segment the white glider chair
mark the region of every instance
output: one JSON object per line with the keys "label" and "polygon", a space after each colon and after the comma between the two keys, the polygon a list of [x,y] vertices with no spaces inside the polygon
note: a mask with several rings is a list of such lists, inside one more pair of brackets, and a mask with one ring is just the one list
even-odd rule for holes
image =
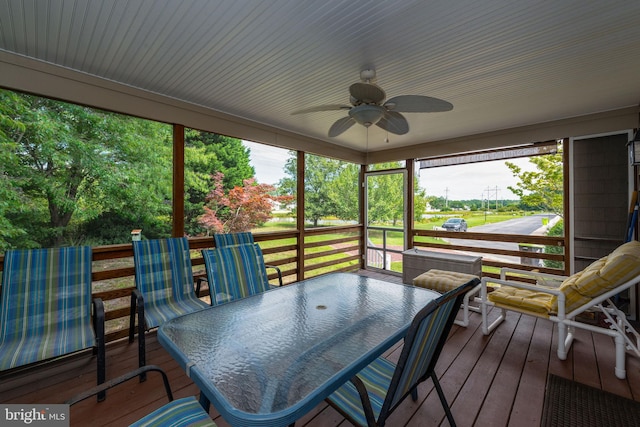
{"label": "white glider chair", "polygon": [[[508,268],[501,269],[501,279],[483,278],[481,285],[481,309],[484,335],[488,335],[503,321],[508,310],[543,318],[547,318],[558,325],[558,358],[565,360],[574,337],[574,328],[579,328],[611,336],[615,341],[616,358],[615,375],[621,379],[626,378],[625,360],[626,350],[630,350],[640,357],[640,336],[627,320],[625,314],[616,307],[611,298],[628,289],[640,282],[640,241],[631,241],[620,246],[607,256],[598,260],[582,271],[568,277]],[[604,320],[608,327],[589,324],[576,319],[577,316],[590,311],[598,311],[604,314]],[[488,319],[488,309],[493,306],[500,308],[500,314],[491,324]],[[487,291],[488,287],[496,288],[491,292]]]}

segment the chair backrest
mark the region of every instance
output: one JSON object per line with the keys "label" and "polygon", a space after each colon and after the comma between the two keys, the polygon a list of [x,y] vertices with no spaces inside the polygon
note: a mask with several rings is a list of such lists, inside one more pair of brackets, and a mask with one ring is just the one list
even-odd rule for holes
{"label": "chair backrest", "polygon": [[214,238],[215,246],[218,248],[234,245],[247,244],[253,244],[254,240],[253,236],[251,232],[241,232],[237,233],[228,233],[214,234]]}
{"label": "chair backrest", "polygon": [[66,247],[60,248],[25,250],[10,250],[5,253],[1,293],[0,314],[0,370],[6,369],[70,353],[94,346],[96,342],[91,320],[91,273],[92,251],[90,247]]}
{"label": "chair backrest", "polygon": [[380,416],[382,418],[396,407],[411,391],[418,383],[426,379],[432,373],[456,316],[458,310],[465,294],[480,282],[476,278],[457,288],[448,292],[426,306],[415,316],[404,340],[404,346],[395,371],[384,403],[381,409]]}
{"label": "chair backrest", "polygon": [[135,284],[144,297],[145,311],[149,308],[157,308],[196,299],[194,288],[194,282],[188,242],[187,238],[173,238],[149,240],[133,241],[134,262],[135,270]]}
{"label": "chair backrest", "polygon": [[243,244],[206,250],[202,250],[211,295],[212,305],[216,305],[264,292],[269,289],[269,284],[261,248],[256,244]]}

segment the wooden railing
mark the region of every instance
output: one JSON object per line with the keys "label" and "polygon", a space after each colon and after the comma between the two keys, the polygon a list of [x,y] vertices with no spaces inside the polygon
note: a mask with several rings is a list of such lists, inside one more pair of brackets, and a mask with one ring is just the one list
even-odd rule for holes
{"label": "wooden railing", "polygon": [[[413,243],[414,247],[438,250],[456,250],[483,256],[483,276],[498,278],[498,274],[490,271],[484,267],[514,267],[529,270],[534,270],[552,274],[569,275],[569,269],[564,237],[557,237],[538,235],[499,234],[466,232],[458,233],[436,230],[419,230],[415,229],[413,237]],[[482,241],[481,246],[475,246],[470,243],[460,244],[426,242],[420,237],[429,237],[450,240]],[[547,260],[560,262],[563,268],[550,268],[543,265],[534,265],[518,262],[523,259],[530,260]],[[559,247],[564,249],[559,253],[546,253],[544,250],[540,251],[522,250],[522,248],[530,248],[530,245],[539,245],[545,247]],[[494,244],[505,243],[518,244],[518,250],[501,248]],[[504,261],[492,259],[491,255],[520,258],[520,260]]]}
{"label": "wooden railing", "polygon": [[[305,230],[304,257],[304,277],[308,278],[329,272],[346,271],[352,271],[361,268],[362,262],[362,245],[363,227],[359,225],[349,226],[325,227]],[[321,249],[328,246],[332,249]]]}
{"label": "wooden railing", "polygon": [[[301,233],[297,230],[254,234],[255,241],[261,246],[267,264],[278,266],[282,272],[284,285],[329,272],[357,270],[363,266],[364,234],[362,225],[308,229]],[[93,282],[94,296],[102,299],[105,303],[107,326],[107,342],[128,336],[131,291],[134,287],[133,247],[129,244],[93,247]],[[452,238],[451,232],[424,230],[415,230],[412,243],[415,247],[438,250],[457,250],[480,253],[553,260],[564,262],[564,255],[518,251],[491,248],[490,242],[505,242],[539,244],[549,246],[564,246],[564,240],[560,238],[541,236],[482,234],[469,232],[455,234],[456,239],[484,240],[483,248],[466,245],[427,243],[420,238],[426,236],[442,238]],[[199,250],[214,247],[213,238],[208,237],[189,238],[194,276],[196,279],[205,275],[203,261]],[[515,264],[493,261],[483,258],[483,266],[501,267]],[[522,266],[546,272],[557,273],[562,271],[541,267]],[[209,296],[206,285],[201,291],[201,298]],[[275,283],[276,273],[270,273],[270,282]],[[304,244],[300,245],[301,235],[304,236]],[[494,276],[489,271],[483,275]],[[2,264],[2,256],[0,256],[0,269]]]}

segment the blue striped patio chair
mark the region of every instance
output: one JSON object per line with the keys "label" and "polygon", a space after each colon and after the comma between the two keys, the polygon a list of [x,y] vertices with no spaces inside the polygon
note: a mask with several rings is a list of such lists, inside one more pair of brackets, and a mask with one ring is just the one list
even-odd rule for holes
{"label": "blue striped patio chair", "polygon": [[129,342],[133,342],[137,312],[139,352],[139,366],[145,366],[145,330],[157,327],[166,321],[178,316],[196,311],[208,307],[207,303],[198,299],[195,294],[188,240],[184,238],[179,238],[133,241],[133,245],[136,289],[132,292],[131,302]]}
{"label": "blue striped patio chair", "polygon": [[[91,275],[92,251],[90,247],[66,247],[60,248],[25,250],[8,250],[4,256],[0,308],[0,371],[6,370],[62,356],[92,347],[97,360],[97,384],[105,382],[104,308],[101,299],[92,300]],[[102,401],[106,395],[100,394],[98,399]]]}
{"label": "blue striped patio chair", "polygon": [[155,365],[147,365],[127,373],[104,384],[81,393],[71,398],[65,403],[71,406],[97,394],[103,393],[106,390],[117,386],[139,376],[145,375],[149,372],[157,372],[161,374],[166,394],[169,402],[129,426],[142,427],[165,427],[169,426],[174,427],[216,427],[216,425],[208,414],[193,396],[183,398],[174,400],[168,378],[165,372],[159,367]]}
{"label": "blue striped patio chair", "polygon": [[214,241],[217,248],[234,245],[247,244],[251,244],[255,243],[253,236],[251,232],[240,232],[238,233],[222,233],[214,234]]}
{"label": "blue striped patio chair", "polygon": [[270,288],[261,250],[257,244],[241,244],[202,251],[211,297],[211,305],[217,305],[263,292]]}
{"label": "blue striped patio chair", "polygon": [[377,359],[360,372],[352,379],[327,398],[328,403],[334,407],[355,425],[362,426],[384,426],[387,418],[407,396],[411,394],[413,401],[417,400],[417,385],[431,377],[450,425],[455,427],[455,422],[437,377],[434,370],[437,361],[456,316],[457,310],[467,292],[481,282],[476,278],[459,287],[448,292],[426,306],[415,316],[404,340],[404,346],[397,365],[382,357]]}
{"label": "blue striped patio chair", "polygon": [[[238,245],[247,244],[254,244],[254,238],[252,232],[241,232],[237,233],[222,233],[214,234],[214,240],[216,248]],[[277,266],[264,264],[266,269],[274,269],[277,274],[279,286],[283,285],[282,275],[281,271]]]}

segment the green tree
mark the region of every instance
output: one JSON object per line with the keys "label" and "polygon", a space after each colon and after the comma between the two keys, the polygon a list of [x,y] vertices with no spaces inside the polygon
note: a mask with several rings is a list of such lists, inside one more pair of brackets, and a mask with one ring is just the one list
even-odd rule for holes
{"label": "green tree", "polygon": [[[391,222],[393,226],[404,219],[404,193],[403,178],[401,174],[394,173],[390,174],[380,175],[373,182],[369,179],[368,188],[368,211],[369,223],[376,222]],[[420,187],[418,177],[414,175],[414,208],[413,217],[415,221],[419,221],[425,211],[426,204],[429,199],[426,195],[426,190]],[[373,170],[387,170],[400,168],[403,166],[398,162],[388,162],[374,165]]]}
{"label": "green tree", "polygon": [[10,139],[10,135],[25,133],[25,125],[13,118],[18,116],[17,112],[20,108],[20,98],[14,92],[6,91],[0,91],[0,252],[12,248],[12,241],[26,238],[27,230],[14,222],[9,217],[10,213],[15,207],[23,205],[16,180],[9,174],[10,170],[15,169],[18,165],[18,158],[16,154],[19,145]]}
{"label": "green tree", "polygon": [[[307,154],[305,156],[305,176],[304,180],[305,200],[305,220],[310,221],[313,225],[313,227],[317,227],[320,219],[324,217],[338,215],[338,208],[335,198],[335,192],[332,193],[330,189],[330,183],[337,179],[341,171],[341,164],[342,162],[324,157]],[[286,176],[280,180],[277,187],[279,195],[295,196],[297,185],[297,158],[295,152],[290,152],[291,156],[285,164],[284,172]]]}
{"label": "green tree", "polygon": [[90,108],[8,91],[0,91],[0,135],[2,146],[3,174],[20,196],[20,204],[12,203],[3,216],[11,221],[13,229],[26,232],[25,238],[9,243],[12,247],[47,246],[58,246],[69,240],[76,242],[79,223],[95,219],[106,212],[119,212],[126,216],[151,217],[170,213],[170,206],[164,202],[170,199],[171,179],[170,166],[171,152],[168,126],[154,122],[104,112]]}
{"label": "green tree", "polygon": [[426,189],[419,186],[419,182],[418,177],[414,177],[414,221],[421,221],[426,209],[426,206],[430,198],[426,195]]}
{"label": "green tree", "polygon": [[529,161],[536,166],[537,170],[533,171],[524,171],[518,166],[509,162],[505,162],[512,174],[520,180],[515,187],[509,186],[508,188],[515,194],[520,197],[522,204],[531,208],[539,209],[562,216],[563,214],[563,170],[562,153],[531,157]]}
{"label": "green tree", "polygon": [[195,130],[187,130],[185,138],[185,232],[189,235],[197,235],[203,232],[202,224],[199,220],[207,196],[211,190],[211,176],[218,172],[224,176],[223,183],[223,188],[228,191],[236,187],[242,187],[244,180],[255,177],[255,170],[250,164],[250,150],[242,145],[242,140],[212,133]]}
{"label": "green tree", "polygon": [[376,223],[390,223],[395,227],[398,222],[403,220],[404,211],[403,176],[400,174],[382,174],[378,175],[368,176],[367,181],[367,217],[369,226]]}
{"label": "green tree", "polygon": [[327,191],[329,198],[333,201],[335,208],[335,214],[337,218],[347,221],[359,221],[359,194],[358,187],[360,166],[352,163],[340,162],[336,177],[333,181],[325,183],[328,185]]}
{"label": "green tree", "polygon": [[[547,235],[559,237],[564,235],[563,221],[560,220],[548,230]],[[564,247],[560,246],[552,246],[548,245],[544,247],[544,252],[550,254],[564,254]],[[545,267],[552,268],[563,269],[564,267],[563,262],[559,261],[551,260],[544,260]]]}

